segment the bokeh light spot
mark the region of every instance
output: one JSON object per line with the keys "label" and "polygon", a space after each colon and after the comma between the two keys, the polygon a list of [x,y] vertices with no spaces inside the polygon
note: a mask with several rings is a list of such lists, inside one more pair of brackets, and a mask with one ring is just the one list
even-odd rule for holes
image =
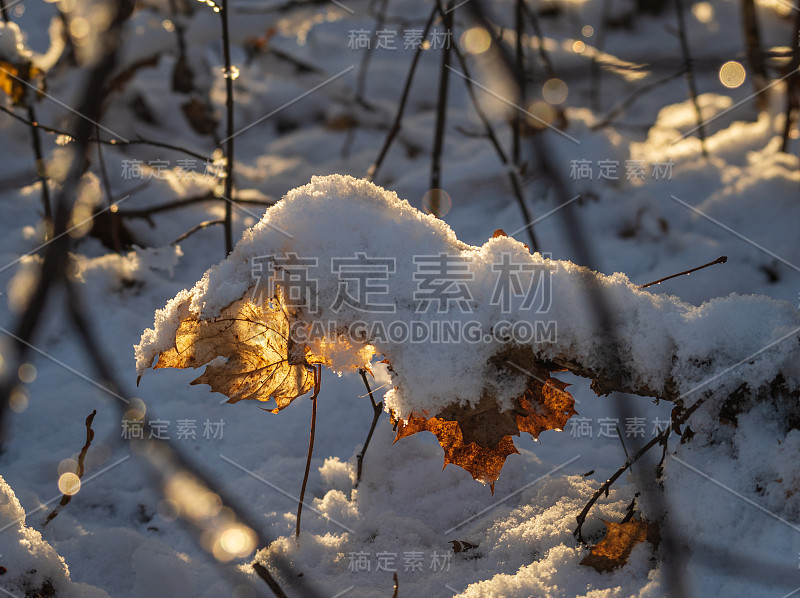
{"label": "bokeh light spot", "polygon": [[739,63],[735,61],[729,61],[722,65],[719,72],[719,78],[721,83],[728,88],[736,88],[742,85],[746,77],[746,72],[743,66]]}

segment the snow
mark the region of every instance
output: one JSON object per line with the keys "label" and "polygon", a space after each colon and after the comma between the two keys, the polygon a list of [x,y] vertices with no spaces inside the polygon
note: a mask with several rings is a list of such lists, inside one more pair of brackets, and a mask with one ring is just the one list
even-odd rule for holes
{"label": "snow", "polygon": [[[523,392],[528,373],[511,376],[493,374],[490,359],[504,350],[504,345],[521,346],[520,335],[506,342],[491,330],[499,322],[529,322],[531,331],[545,319],[556,324],[557,341],[530,343],[538,360],[571,360],[591,371],[602,372],[611,360],[604,335],[594,331],[590,294],[600,292],[613,307],[621,356],[638,387],[651,389],[657,396],[683,396],[702,383],[705,391],[732,390],[745,380],[755,390],[770,382],[782,371],[792,391],[800,382],[792,356],[796,347],[790,342],[779,344],[779,340],[800,330],[800,315],[790,304],[763,298],[731,295],[696,306],[638,289],[620,272],[607,277],[565,261],[548,260],[539,254],[531,255],[523,244],[510,238],[492,238],[479,248],[461,243],[445,222],[422,212],[379,186],[347,176],[314,177],[310,184],[288,192],[281,202],[269,208],[260,222],[246,232],[227,260],[209,270],[190,291],[183,290],[156,317],[156,328],[145,331],[136,351],[139,376],[158,354],[173,347],[178,324],[185,317],[212,318],[233,301],[253,293],[254,267],[260,256],[285,255],[313,256],[321,267],[309,271],[316,283],[319,313],[308,313],[304,318],[350,329],[358,321],[367,332],[363,341],[391,363],[393,387],[385,393],[385,409],[406,420],[413,413],[436,414],[451,404],[476,405],[488,386],[504,407],[511,408],[513,399]],[[435,310],[419,311],[413,266],[416,256],[455,255],[469,265],[470,306],[448,312],[448,321],[476,322],[482,342],[413,343],[404,335],[401,343],[379,333],[395,323],[422,322],[430,331],[443,317]],[[371,257],[393,256],[397,273],[386,284],[396,308],[389,313],[374,313],[350,306],[334,310],[341,280],[327,263],[360,252]],[[544,316],[523,308],[524,296],[516,296],[506,313],[492,298],[497,282],[496,266],[505,255],[513,262],[550,273],[552,303]],[[714,378],[731,364],[753,358],[732,376]],[[446,375],[447,370],[461,372],[457,378]],[[775,343],[773,351],[760,351]]]}
{"label": "snow", "polygon": [[[413,255],[446,251],[469,258],[474,274],[472,312],[446,314],[461,321],[557,321],[557,343],[532,344],[537,358],[570,357],[588,368],[603,366],[612,351],[594,331],[586,287],[602,288],[617,324],[617,348],[633,379],[657,392],[706,402],[690,419],[691,441],[671,436],[662,483],[689,596],[785,596],[799,587],[800,521],[798,404],[799,141],[794,136],[783,154],[784,82],[772,86],[765,111],[755,111],[750,77],[736,90],[721,86],[717,70],[728,59],[743,62],[740,2],[685,3],[710,156],[702,156],[684,78],[678,77],[645,93],[607,126],[596,126],[633,91],[672,73],[681,60],[673,11],[633,19],[631,29],[609,29],[598,51],[602,3],[564,1],[557,16],[539,16],[554,69],[569,84],[566,131],[579,145],[548,129],[540,134],[555,166],[577,195],[573,212],[593,250],[595,272],[580,267],[554,194],[529,164],[522,178],[543,255],[525,250],[528,238],[503,165],[488,143],[459,77],[452,76],[441,184],[452,198],[452,209],[439,221],[421,210],[428,187],[440,53],[423,52],[400,132],[373,185],[363,180],[385,137],[408,69],[411,51],[372,51],[364,94],[372,110],[353,102],[363,52],[347,48],[349,30],[374,27],[374,14],[363,0],[313,6],[262,13],[263,2],[230,2],[237,127],[264,120],[236,136],[236,197],[277,202],[273,207],[244,202],[233,209],[235,250],[223,261],[222,227],[210,225],[177,245],[170,243],[198,223],[223,217],[225,202],[214,200],[123,220],[134,245],[116,254],[90,234],[73,240],[69,270],[107,359],[127,387],[128,407],[104,390],[57,293],[50,297],[30,358],[37,376],[16,389],[0,455],[0,536],[0,588],[18,597],[52,585],[58,596],[268,596],[250,565],[254,559],[271,569],[292,597],[303,579],[326,596],[392,596],[392,572],[378,568],[378,554],[394,556],[402,597],[664,596],[664,573],[648,545],[637,546],[625,567],[602,575],[579,563],[588,552],[573,536],[577,515],[603,481],[669,420],[673,402],[631,396],[628,415],[643,420],[641,432],[629,434],[614,397],[597,397],[584,377],[561,371],[579,411],[563,430],[514,440],[520,453],[509,456],[493,492],[454,465],[442,468],[442,449],[429,433],[398,440],[386,414],[380,416],[356,487],[356,461],[373,416],[363,383],[340,354],[341,378],[325,370],[300,540],[294,541],[297,500],[306,460],[310,404],[301,398],[275,416],[254,403],[220,404],[224,397],[188,383],[200,372],[162,369],[135,380],[159,350],[170,346],[180,318],[212,315],[253,286],[253,257],[290,251],[321,258],[366,254],[396,257],[397,270],[386,283],[398,311],[365,319],[433,322],[439,316],[414,310]],[[171,89],[178,54],[174,25],[183,26],[198,99],[211,101],[217,118],[225,113],[219,16],[198,2],[176,16],[167,1],[140,2],[123,35],[118,71],[132,76],[107,101],[101,124],[125,139],[150,138],[182,146],[221,162],[217,135],[201,135],[187,125],[183,107],[190,97]],[[372,338],[375,398],[399,414],[476,401],[485,385],[505,400],[519,392],[520,379],[512,368],[500,375],[486,363],[505,343],[410,345]],[[248,557],[223,565],[189,533],[134,444],[120,437],[122,412],[166,423],[172,444],[251,515],[265,541]],[[37,277],[42,232],[41,203],[28,127],[0,114],[3,218],[0,222],[0,327],[12,333]],[[103,156],[119,211],[141,210],[214,192],[221,182],[180,151],[143,145],[103,145]],[[13,23],[0,23],[0,59],[19,59],[21,51],[47,72],[47,93],[73,107],[84,78],[62,55],[62,22],[53,4],[19,3],[9,8]],[[552,273],[552,302],[547,315],[489,305],[494,281],[489,266],[503,253]],[[620,522],[639,487],[652,488],[654,463],[639,461],[592,508],[582,532],[591,543],[603,537],[603,519]],[[95,408],[95,437],[85,463],[88,482],[46,527],[41,524],[60,498],[57,478],[76,458],[85,437],[84,419]],[[757,2],[764,48],[779,52],[791,40],[793,11],[784,1]],[[70,144],[42,131],[45,169],[58,190]],[[430,7],[399,0],[388,4],[387,28],[420,27]],[[319,279],[321,312],[307,319],[353,322],[365,314],[329,309],[337,287],[330,271]],[[478,92],[505,148],[510,147],[508,105]],[[74,114],[46,97],[35,104],[38,121],[66,130]],[[641,291],[637,286],[722,256],[728,262]],[[733,420],[718,417],[722,403],[746,383],[749,399]],[[492,7],[513,41],[513,3],[502,1]],[[491,87],[494,66],[473,56],[473,77]],[[597,103],[591,97],[590,57],[603,59]],[[618,180],[597,178],[600,160],[619,162]],[[593,178],[570,177],[571,161],[590,160]],[[645,179],[627,180],[627,160],[646,162]],[[254,37],[269,39],[261,53],[248,57],[241,45]],[[623,21],[635,2],[612,2],[611,17]],[[196,420],[196,437],[178,437],[178,421]],[[222,438],[203,435],[205,421],[225,423]],[[671,160],[671,177],[657,181],[651,167]],[[317,70],[301,70],[269,50],[283,51]],[[143,177],[122,175],[131,159],[143,161]],[[88,169],[106,199],[95,151]],[[470,542],[477,548],[454,554],[450,541]],[[422,553],[422,568],[406,568],[408,554]],[[647,499],[635,502],[644,517],[656,516]],[[325,80],[355,65],[348,73],[298,100]],[[280,555],[292,564],[288,576],[274,566]],[[368,556],[369,571],[352,566],[358,554]],[[489,239],[498,227],[515,237]],[[347,117],[360,123],[355,130],[341,128]],[[161,174],[147,162],[169,162]],[[459,8],[456,28],[469,25]],[[528,100],[539,100],[537,81]]]}
{"label": "snow", "polygon": [[3,535],[2,550],[2,562],[5,569],[3,578],[4,592],[14,596],[23,593],[30,595],[37,592],[45,593],[55,591],[56,595],[70,597],[103,598],[109,595],[96,588],[71,581],[68,568],[64,560],[42,536],[40,532],[26,524],[26,514],[12,489],[2,477],[0,477],[0,530]]}
{"label": "snow", "polygon": [[0,59],[8,62],[15,63],[26,56],[27,51],[24,45],[22,32],[17,24],[12,22],[0,22]]}

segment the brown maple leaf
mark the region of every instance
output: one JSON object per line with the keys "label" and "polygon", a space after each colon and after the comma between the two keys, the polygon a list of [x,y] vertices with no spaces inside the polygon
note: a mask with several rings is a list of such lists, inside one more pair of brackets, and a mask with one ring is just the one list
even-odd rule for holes
{"label": "brown maple leaf", "polygon": [[419,417],[412,415],[406,423],[399,421],[395,441],[422,431],[430,431],[436,436],[444,451],[444,466],[453,463],[465,469],[477,480],[489,484],[492,494],[494,489],[494,484],[499,477],[500,472],[507,456],[518,452],[513,443],[510,435],[504,436],[497,445],[490,447],[484,447],[475,442],[465,442],[460,426],[457,421],[449,421],[435,417],[431,418]]}
{"label": "brown maple leaf", "polygon": [[524,395],[515,400],[513,409],[501,410],[498,400],[485,392],[476,406],[451,405],[443,409],[433,417],[412,414],[407,422],[394,420],[397,425],[396,441],[421,431],[430,431],[436,436],[445,453],[445,465],[453,463],[467,470],[475,479],[489,484],[491,492],[508,455],[518,453],[511,437],[527,431],[536,440],[542,431],[551,429],[562,430],[568,419],[576,413],[572,396],[564,389],[569,385],[549,376],[550,372],[542,365],[532,364]]}
{"label": "brown maple leaf", "polygon": [[[184,319],[177,330],[174,347],[161,353],[155,368],[196,368],[206,365],[204,373],[191,384],[209,384],[212,391],[226,395],[230,404],[246,399],[265,401],[274,399],[277,406],[272,412],[276,413],[290,404],[292,400],[314,389],[314,372],[311,365],[322,362],[310,352],[293,345],[290,338],[290,316],[278,296],[271,300],[255,303],[245,296],[222,309],[218,317],[207,319],[192,317]],[[218,357],[225,360],[221,363],[217,362]]]}
{"label": "brown maple leaf", "polygon": [[530,434],[534,439],[538,439],[539,434],[543,431],[552,429],[562,431],[568,419],[578,413],[574,408],[574,400],[570,393],[564,389],[570,385],[552,377],[545,368],[538,368],[533,376],[528,379],[528,386],[524,394],[518,401],[520,410],[527,414],[516,416],[516,422],[519,430]]}
{"label": "brown maple leaf", "polygon": [[593,547],[588,555],[581,561],[581,565],[590,566],[600,573],[607,572],[625,565],[634,546],[645,541],[650,542],[653,546],[657,546],[659,541],[659,532],[656,524],[643,519],[631,519],[630,521],[619,523],[604,521],[607,528],[607,532],[603,540]]}

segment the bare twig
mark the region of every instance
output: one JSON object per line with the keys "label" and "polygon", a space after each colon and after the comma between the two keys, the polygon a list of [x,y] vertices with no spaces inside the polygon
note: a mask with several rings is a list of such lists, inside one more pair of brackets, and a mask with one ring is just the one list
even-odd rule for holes
{"label": "bare twig", "polygon": [[582,527],[591,508],[603,494],[607,495],[612,484],[628,469],[652,448],[659,444],[664,445],[664,450],[666,455],[668,439],[672,431],[687,421],[692,414],[707,400],[710,394],[696,400],[690,408],[683,410],[679,409],[674,410],[671,425],[652,438],[649,442],[640,448],[632,457],[628,458],[622,466],[598,488],[577,517],[578,526],[573,533],[580,542],[585,544],[585,540],[582,535]]}
{"label": "bare twig", "polygon": [[[364,105],[365,100],[364,96],[366,88],[367,78],[367,74],[373,53],[369,48],[363,54],[357,77],[354,103]],[[374,24],[371,38],[372,42],[377,44],[379,39],[378,32],[384,28],[388,4],[388,0],[381,0],[380,7]],[[354,125],[348,128],[342,150],[342,158],[348,158],[357,130]]]}
{"label": "bare twig", "polygon": [[742,23],[744,31],[745,47],[748,63],[752,76],[753,87],[756,104],[759,110],[763,110],[767,108],[769,90],[766,89],[768,78],[766,66],[761,47],[761,39],[758,22],[756,8],[754,0],[741,0],[742,16]]}
{"label": "bare twig", "polygon": [[[31,127],[31,137],[34,153],[36,160],[36,170],[41,186],[41,192],[44,216],[46,224],[46,230],[52,226],[52,216],[51,200],[49,186],[46,174],[46,168],[39,131],[36,127]],[[31,122],[36,122],[37,120],[35,109],[33,105],[33,98],[29,98],[31,103],[27,106],[28,117]]]}
{"label": "bare twig", "polygon": [[[209,201],[219,202],[219,198],[216,197],[210,192],[203,195],[163,203],[143,208],[135,209],[120,209],[116,214],[122,218],[141,218],[149,220],[152,215],[158,213],[181,208],[198,203]],[[237,204],[248,204],[268,207],[275,204],[274,202],[251,199],[238,199]]]}
{"label": "bare twig", "polygon": [[675,0],[679,36],[684,63],[686,79],[690,97],[696,114],[697,126],[698,135],[701,143],[701,148],[703,156],[708,156],[706,145],[706,139],[705,128],[698,100],[698,96],[691,55],[688,41],[682,0]]}
{"label": "bare twig", "polygon": [[232,210],[234,198],[233,192],[234,142],[235,133],[234,128],[234,90],[233,85],[235,77],[232,69],[230,49],[230,40],[228,20],[228,0],[221,0],[222,4],[219,12],[221,17],[225,68],[224,74],[226,89],[226,108],[225,175],[224,196],[230,199],[225,204],[225,256],[233,250],[232,215]]}
{"label": "bare twig", "polygon": [[[449,79],[450,49],[452,44],[449,40],[442,52],[434,136],[431,160],[430,187],[430,212],[439,218],[441,211],[440,200],[441,194],[441,157],[444,145],[447,111],[447,107]],[[448,0],[447,8],[444,12],[443,23],[444,29],[447,34],[451,33],[453,29],[453,0]],[[441,8],[441,0],[437,0],[437,5]]]}
{"label": "bare twig", "polygon": [[[86,435],[85,443],[80,452],[78,457],[76,474],[78,479],[82,479],[84,474],[84,462],[86,455],[94,437],[94,432],[92,429],[93,420],[96,414],[96,410],[93,410],[91,414],[85,419]],[[64,493],[59,503],[47,517],[41,525],[45,526],[57,516],[61,508],[70,502],[72,495]]]}
{"label": "bare twig", "polygon": [[[102,144],[96,144],[101,177],[106,196],[106,205],[110,208],[114,201],[112,190],[102,150]],[[111,240],[114,251],[120,252],[122,248],[119,231],[120,226],[119,215],[113,210],[109,209],[108,221],[109,223]],[[99,138],[99,126],[96,126],[96,134]]]}
{"label": "bare twig", "polygon": [[[610,18],[613,0],[603,0],[600,22],[595,30],[595,40],[592,44],[596,50],[598,54],[604,51],[606,37],[608,29],[608,22]],[[600,102],[601,69],[599,61],[595,59],[591,60],[590,73],[590,95],[592,107],[595,111],[599,111],[601,107]]]}
{"label": "bare twig", "polygon": [[722,256],[714,260],[703,265],[687,270],[668,276],[646,284],[640,285],[639,288],[642,289],[655,285],[657,285],[667,280],[677,277],[690,274],[694,272],[708,267],[713,265],[727,262],[727,256]]}
{"label": "bare twig", "polygon": [[[368,170],[366,177],[369,180],[375,180],[378,172],[394,140],[401,128],[401,123],[407,103],[411,87],[418,63],[422,53],[422,44],[416,50],[409,69],[394,120],[376,160]],[[422,37],[427,37],[434,20],[439,9],[436,5],[432,10],[423,30]]]}
{"label": "bare twig", "polygon": [[[518,105],[522,106],[526,106],[526,97],[527,83],[525,73],[525,55],[523,45],[523,34],[524,30],[523,17],[525,2],[524,0],[516,0],[515,5],[515,26],[516,30],[515,49],[515,72],[517,81],[517,85],[520,93]],[[512,159],[518,169],[521,162],[521,141],[523,121],[522,111],[515,109],[512,124]],[[540,37],[540,45],[543,43]]]}
{"label": "bare twig", "polygon": [[[99,143],[105,145],[119,146],[138,145],[145,145],[173,150],[208,162],[212,161],[210,157],[181,146],[164,142],[139,137],[135,139],[124,141],[117,139],[102,139],[98,137],[89,137],[86,141],[90,143]],[[17,114],[12,110],[0,104],[0,110],[17,120],[31,127],[51,134],[62,135],[72,138],[72,134],[65,130],[43,124],[33,119],[23,117]]]}
{"label": "bare twig", "polygon": [[269,571],[264,566],[255,561],[252,565],[257,574],[267,585],[273,592],[277,598],[287,598],[286,594],[283,591]]}
{"label": "bare twig", "polygon": [[686,68],[681,68],[679,71],[641,86],[634,90],[628,97],[621,101],[609,111],[605,117],[591,127],[593,131],[601,129],[611,125],[613,120],[635,103],[640,97],[661,86],[679,77],[683,76],[686,72]]}
{"label": "bare twig", "polygon": [[171,246],[177,245],[179,243],[183,241],[198,231],[203,230],[212,226],[220,225],[225,224],[225,220],[221,219],[215,219],[202,222],[196,225],[181,235],[170,243]]}
{"label": "bare twig", "polygon": [[[508,175],[514,195],[522,213],[524,222],[528,223],[533,222],[533,218],[525,202],[517,167],[511,164],[508,157],[502,147],[490,121],[477,98],[468,65],[464,56],[456,43],[453,48],[464,75],[463,79],[474,108],[485,129],[486,133],[500,160],[507,168]],[[535,252],[540,250],[533,225],[526,228],[529,237],[531,250]]]}
{"label": "bare twig", "polygon": [[795,10],[795,16],[794,29],[790,46],[792,50],[790,68],[791,75],[786,79],[786,104],[784,128],[782,138],[781,151],[786,152],[788,149],[788,145],[791,131],[793,126],[800,124],[800,10]]}
{"label": "bare twig", "polygon": [[361,451],[357,456],[357,471],[356,488],[358,485],[362,476],[363,461],[372,436],[383,408],[383,402],[376,403],[374,399],[373,393],[368,382],[365,370],[361,369],[359,372],[366,387],[373,409],[373,419],[368,434]]}
{"label": "bare twig", "polygon": [[296,538],[299,538],[301,518],[305,492],[309,475],[315,436],[315,428],[317,408],[317,399],[320,391],[321,379],[321,365],[314,365],[314,391],[311,398],[312,404],[312,411],[310,431],[307,459],[305,469],[299,500],[296,524]]}

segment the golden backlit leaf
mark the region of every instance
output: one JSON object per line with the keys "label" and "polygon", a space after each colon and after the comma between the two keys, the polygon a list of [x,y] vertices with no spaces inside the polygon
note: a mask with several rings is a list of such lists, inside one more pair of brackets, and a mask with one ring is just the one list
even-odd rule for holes
{"label": "golden backlit leaf", "polygon": [[[206,364],[206,371],[191,384],[209,384],[212,391],[227,395],[231,404],[245,399],[264,401],[275,400],[278,407],[270,411],[276,413],[290,404],[292,400],[312,390],[314,386],[314,374],[310,364],[320,362],[309,351],[302,352],[292,345],[290,338],[290,316],[278,298],[256,303],[246,297],[235,301],[222,310],[219,316],[209,319],[188,318],[182,321],[176,333],[175,347],[161,353],[155,368],[197,368]],[[225,358],[220,364],[217,358]]]}
{"label": "golden backlit leaf", "polygon": [[538,368],[536,377],[531,377],[528,382],[528,387],[523,395],[519,400],[519,409],[527,415],[517,415],[516,420],[519,431],[528,432],[536,440],[542,431],[552,429],[563,430],[568,419],[577,413],[574,408],[574,400],[570,393],[565,390],[568,384],[549,376],[549,372],[543,368]]}
{"label": "golden backlit leaf", "polygon": [[436,414],[437,418],[458,423],[465,444],[474,443],[485,448],[497,446],[504,437],[519,434],[517,422],[517,416],[511,408],[502,412],[496,399],[484,392],[478,404],[471,406],[456,405],[446,407]]}
{"label": "golden backlit leaf", "polygon": [[397,421],[397,433],[395,441],[421,431],[430,431],[436,436],[445,453],[445,465],[453,463],[467,470],[475,479],[490,484],[491,492],[508,455],[518,453],[511,437],[527,431],[535,440],[543,430],[562,430],[569,418],[577,413],[574,408],[574,398],[564,389],[569,385],[549,376],[551,371],[541,365],[532,362],[522,371],[530,373],[523,396],[515,400],[513,409],[502,410],[496,398],[485,392],[478,403],[472,406],[452,405],[443,409],[433,417],[429,417],[412,414],[407,422]]}
{"label": "golden backlit leaf", "polygon": [[31,88],[25,82],[32,84],[38,89],[37,79],[41,79],[43,72],[39,69],[26,63],[21,65],[16,65],[0,60],[0,90],[10,97],[14,105],[22,105],[26,92]]}
{"label": "golden backlit leaf", "polygon": [[588,555],[581,561],[581,565],[589,566],[600,572],[607,572],[625,565],[634,546],[642,542],[647,541],[656,546],[660,540],[657,524],[641,519],[633,519],[623,523],[617,523],[605,521],[607,532],[603,540],[593,547]]}
{"label": "golden backlit leaf", "polygon": [[492,447],[484,447],[474,442],[465,442],[458,423],[437,418],[425,418],[411,415],[407,423],[399,421],[395,441],[422,431],[430,431],[436,436],[444,451],[444,466],[451,463],[458,465],[470,473],[474,479],[489,484],[492,492],[506,458],[510,454],[518,453],[512,441],[511,436],[504,436],[498,444]]}

